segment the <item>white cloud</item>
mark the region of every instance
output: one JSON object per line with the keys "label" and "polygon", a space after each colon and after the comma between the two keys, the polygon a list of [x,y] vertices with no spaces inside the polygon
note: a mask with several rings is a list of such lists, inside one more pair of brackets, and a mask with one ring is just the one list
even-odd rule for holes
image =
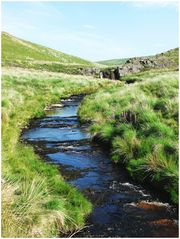
{"label": "white cloud", "polygon": [[87,24],[86,24],[82,26],[85,28],[88,29],[95,29],[95,26]]}

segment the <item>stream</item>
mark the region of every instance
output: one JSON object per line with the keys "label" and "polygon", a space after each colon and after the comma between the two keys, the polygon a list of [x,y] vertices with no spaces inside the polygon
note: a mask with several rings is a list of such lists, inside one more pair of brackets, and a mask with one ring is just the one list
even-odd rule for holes
{"label": "stream", "polygon": [[86,227],[82,230],[74,235],[74,237],[178,237],[178,215],[177,208],[171,205],[163,198],[149,188],[143,186],[137,183],[128,175],[127,171],[111,161],[110,156],[105,150],[96,143],[91,141],[91,137],[87,130],[89,125],[81,125],[77,116],[77,110],[84,96],[80,95],[78,96],[73,96],[67,99],[62,99],[61,103],[63,107],[56,105],[48,111],[45,117],[40,119],[32,120],[28,129],[24,131],[22,137],[24,141],[33,145],[36,152],[42,156],[47,163],[58,165],[62,174],[66,181],[78,188],[93,204],[93,210],[87,219]]}

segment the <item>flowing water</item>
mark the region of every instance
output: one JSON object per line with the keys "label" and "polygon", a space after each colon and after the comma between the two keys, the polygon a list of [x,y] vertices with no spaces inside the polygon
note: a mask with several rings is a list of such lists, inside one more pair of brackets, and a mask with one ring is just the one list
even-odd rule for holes
{"label": "flowing water", "polygon": [[29,143],[33,144],[37,153],[39,153],[49,163],[58,165],[64,178],[71,184],[78,188],[93,204],[94,210],[87,219],[87,226],[81,231],[74,235],[74,237],[178,237],[178,228],[177,219],[178,217],[177,208],[170,205],[155,194],[149,189],[143,187],[132,180],[124,169],[117,165],[113,164],[107,152],[101,148],[98,144],[91,142],[90,137],[87,131],[87,125],[81,125],[77,116],[77,110],[84,96],[73,96],[60,102],[65,106],[49,110],[45,118],[34,120],[31,122],[30,126],[23,134],[23,139]]}

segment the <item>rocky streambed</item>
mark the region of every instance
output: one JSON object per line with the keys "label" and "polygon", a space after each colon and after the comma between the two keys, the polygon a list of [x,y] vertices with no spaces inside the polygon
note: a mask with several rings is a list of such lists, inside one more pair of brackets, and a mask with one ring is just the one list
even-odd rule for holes
{"label": "rocky streambed", "polygon": [[76,237],[178,237],[178,222],[177,224],[178,215],[177,208],[169,204],[156,193],[134,182],[129,176],[126,171],[118,165],[113,164],[108,153],[103,150],[99,145],[91,141],[91,137],[87,132],[88,125],[81,125],[77,116],[77,111],[83,97],[81,96],[73,96],[68,99],[63,99],[60,104],[48,109],[45,117],[37,120],[32,120],[28,129],[24,131],[22,136],[23,140],[33,145],[36,151],[45,159],[47,163],[58,165],[64,178],[71,184],[78,188],[93,204],[94,208],[91,214],[87,219],[86,227],[72,236]]}

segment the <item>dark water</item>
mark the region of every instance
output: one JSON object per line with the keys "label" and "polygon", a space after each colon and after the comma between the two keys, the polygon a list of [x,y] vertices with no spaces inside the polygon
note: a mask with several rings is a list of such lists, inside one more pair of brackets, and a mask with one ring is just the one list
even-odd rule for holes
{"label": "dark water", "polygon": [[77,117],[77,109],[83,97],[79,96],[74,96],[70,98],[62,101],[64,107],[48,111],[47,115],[45,118],[32,121],[30,128],[23,133],[23,139],[34,145],[36,151],[44,157],[48,163],[57,164],[60,168],[61,172],[68,182],[79,188],[94,205],[94,209],[92,213],[87,219],[87,227],[80,232],[74,235],[74,237],[178,237],[178,227],[177,220],[178,214],[176,208],[158,199],[159,197],[150,190],[144,188],[136,183],[128,176],[127,172],[118,165],[113,164],[108,154],[96,144],[91,142],[90,137],[87,131],[87,126],[81,125]]}

